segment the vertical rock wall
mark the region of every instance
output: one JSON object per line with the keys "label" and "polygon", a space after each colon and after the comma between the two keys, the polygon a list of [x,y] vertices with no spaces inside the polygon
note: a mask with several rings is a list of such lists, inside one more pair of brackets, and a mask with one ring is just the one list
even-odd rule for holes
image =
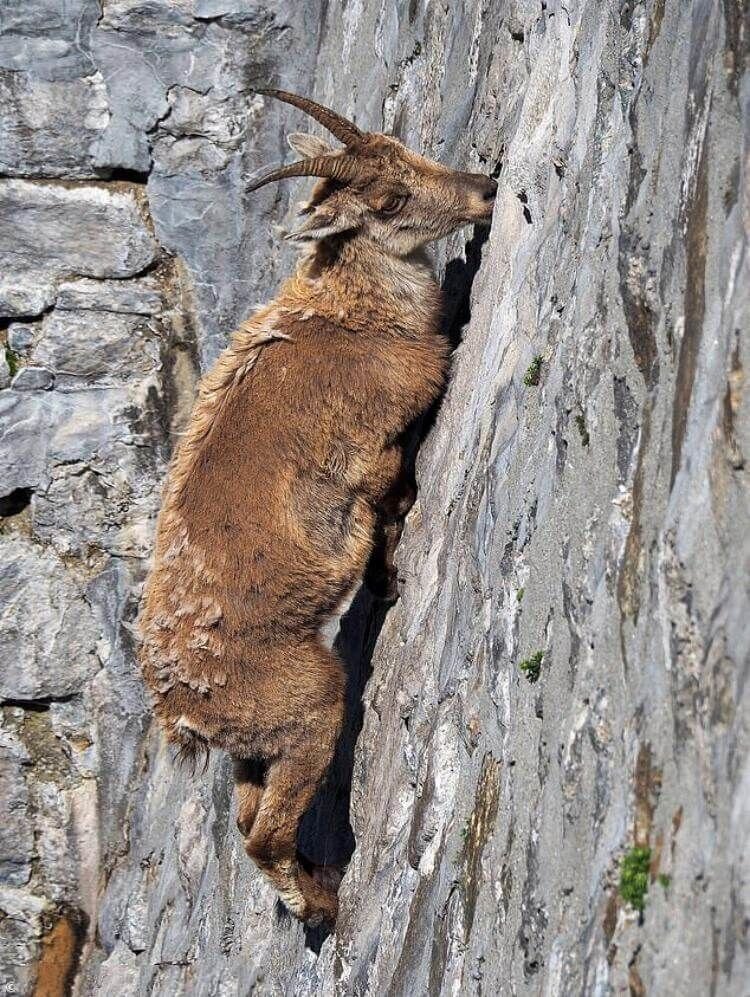
{"label": "vertical rock wall", "polygon": [[[742,994],[747,976],[749,782],[746,678],[750,649],[747,338],[750,321],[750,139],[749,16],[743,0],[463,3],[252,3],[247,0],[34,0],[0,9],[0,413],[0,794],[7,807],[0,831],[0,966],[21,993],[58,993],[75,976],[78,993],[166,994]],[[384,617],[359,598],[339,641],[351,670],[349,728],[333,775],[304,828],[308,848],[335,858],[356,848],[344,883],[338,934],[325,940],[283,917],[242,852],[235,830],[228,762],[218,757],[196,778],[176,769],[151,721],[134,662],[132,627],[166,460],[190,404],[195,381],[237,324],[291,266],[271,228],[283,219],[292,187],[243,196],[243,174],[285,155],[284,130],[306,128],[299,114],[251,96],[252,85],[269,81],[308,91],[372,128],[391,130],[433,157],[499,176],[499,201],[490,237],[461,233],[435,251],[448,293],[448,332],[460,339],[450,389],[418,458],[420,493],[399,552],[402,600]]]}

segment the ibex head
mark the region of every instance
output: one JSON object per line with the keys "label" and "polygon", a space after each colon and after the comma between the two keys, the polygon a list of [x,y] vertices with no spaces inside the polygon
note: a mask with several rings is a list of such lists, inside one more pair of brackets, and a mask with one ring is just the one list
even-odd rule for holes
{"label": "ibex head", "polygon": [[297,134],[288,137],[291,147],[304,157],[301,161],[271,169],[255,179],[248,189],[252,191],[268,183],[289,177],[310,176],[324,178],[315,188],[311,199],[301,212],[306,219],[288,238],[300,240],[319,240],[342,233],[365,237],[395,255],[406,255],[425,243],[443,237],[467,223],[487,222],[491,219],[497,185],[489,176],[452,170],[412,152],[394,137],[378,133],[366,133],[338,114],[306,98],[282,91],[263,90],[259,92],[300,108],[320,123],[345,145],[343,149],[335,149],[324,140],[313,136]]}

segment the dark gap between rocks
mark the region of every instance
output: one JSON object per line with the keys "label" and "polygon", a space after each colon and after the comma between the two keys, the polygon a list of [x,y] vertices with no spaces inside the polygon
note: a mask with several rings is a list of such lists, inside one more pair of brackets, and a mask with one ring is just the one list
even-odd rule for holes
{"label": "dark gap between rocks", "polygon": [[147,183],[150,174],[150,170],[143,171],[119,167],[114,167],[98,171],[98,179],[108,182],[123,182],[143,185]]}
{"label": "dark gap between rocks", "polygon": [[28,488],[18,488],[4,496],[0,496],[0,518],[6,518],[18,515],[29,507],[33,493],[32,489]]}
{"label": "dark gap between rocks", "polygon": [[522,191],[517,194],[518,198],[523,207],[523,214],[525,219],[528,224],[532,224],[532,218],[530,210],[528,207],[528,196],[526,191]]}
{"label": "dark gap between rocks", "polygon": [[38,713],[48,712],[52,704],[61,703],[67,703],[74,700],[76,694],[69,694],[67,695],[41,697],[34,699],[10,698],[0,700],[0,707],[19,708],[27,712]]}
{"label": "dark gap between rocks", "polygon": [[37,322],[45,316],[53,311],[55,307],[55,302],[47,306],[37,313],[31,314],[21,314],[0,318],[0,332],[6,331],[11,324],[15,325],[20,324],[32,324]]}

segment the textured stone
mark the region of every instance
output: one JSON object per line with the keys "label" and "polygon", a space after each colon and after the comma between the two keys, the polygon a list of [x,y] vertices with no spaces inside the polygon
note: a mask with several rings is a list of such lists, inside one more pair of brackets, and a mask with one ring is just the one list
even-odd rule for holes
{"label": "textured stone", "polygon": [[8,326],[6,331],[8,347],[16,354],[20,356],[27,357],[33,345],[35,337],[40,327],[36,324],[32,324],[12,322]]}
{"label": "textured stone", "polygon": [[36,277],[31,278],[24,274],[18,274],[10,276],[0,275],[0,317],[5,318],[39,315],[51,305],[54,300],[55,293],[52,283]]}
{"label": "textured stone", "polygon": [[0,727],[0,797],[5,808],[5,816],[0,828],[0,883],[6,886],[21,886],[27,883],[31,876],[31,862],[34,855],[34,845],[33,826],[28,809],[28,797],[24,769],[30,762],[30,757],[19,740],[8,730]]}
{"label": "textured stone", "polygon": [[100,667],[95,653],[98,631],[85,600],[84,590],[54,557],[46,555],[27,539],[5,540],[0,575],[0,656],[4,664],[0,679],[0,699],[29,700],[67,696],[79,691],[86,680]]}
{"label": "textured stone", "polygon": [[[747,666],[750,659],[747,341],[750,322],[747,15],[742,4],[501,1],[496,4],[255,3],[248,0],[32,0],[0,11],[1,169],[22,179],[0,181],[0,309],[9,343],[31,328],[20,359],[55,371],[52,391],[0,391],[0,536],[6,642],[0,646],[7,697],[0,743],[5,795],[18,802],[0,838],[0,868],[19,883],[0,892],[0,961],[21,992],[30,992],[51,923],[87,924],[78,993],[221,994],[744,994],[747,976],[748,857]],[[434,252],[447,293],[446,326],[457,343],[450,388],[418,458],[419,493],[398,554],[403,594],[387,614],[361,594],[344,622],[339,646],[350,670],[348,727],[330,780],[305,822],[301,844],[315,859],[350,858],[336,936],[324,939],[275,914],[275,894],[247,861],[235,830],[229,761],[217,756],[195,777],[176,765],[152,721],[134,659],[133,624],[167,457],[190,405],[197,365],[205,369],[233,328],[292,269],[291,251],[271,233],[307,181],[245,195],[246,175],[287,154],[283,133],[309,127],[304,115],[251,93],[267,83],[312,93],[367,127],[385,128],[452,166],[493,172],[501,185],[491,234],[458,233]],[[642,919],[618,892],[621,860],[634,845],[651,848],[651,877]],[[537,682],[520,665],[541,652]]]}
{"label": "textured stone", "polygon": [[89,459],[95,454],[132,439],[132,427],[117,422],[117,413],[125,410],[130,401],[127,395],[114,389],[89,394],[65,394],[53,392],[36,395],[24,392],[4,392],[0,397],[0,419],[7,428],[0,441],[0,494],[7,494],[18,488],[46,488],[55,466]]}
{"label": "textured stone", "polygon": [[157,366],[159,360],[160,340],[157,328],[137,316],[90,310],[56,310],[44,319],[41,334],[31,354],[31,362],[42,365],[51,370],[60,384],[74,383],[81,379],[88,381],[96,380],[101,385],[147,374]]}
{"label": "textured stone", "polygon": [[26,367],[22,367],[12,379],[11,386],[17,391],[25,391],[48,390],[53,386],[55,380],[54,373],[50,370],[41,366],[30,366]]}
{"label": "textured stone", "polygon": [[[99,0],[32,0],[22,4],[4,4],[0,10],[0,67],[18,71],[28,70],[42,80],[74,80],[88,75],[95,69],[88,48],[89,33],[100,14]],[[71,130],[77,131],[77,126],[72,125]]]}
{"label": "textured stone", "polygon": [[11,381],[11,373],[7,358],[5,348],[0,351],[0,390],[8,387]]}
{"label": "textured stone", "polygon": [[82,184],[52,184],[19,180],[0,181],[0,209],[4,223],[0,232],[0,253],[4,261],[4,283],[13,290],[4,291],[9,298],[14,294],[33,302],[35,294],[43,305],[29,308],[28,314],[36,314],[54,300],[52,289],[57,278],[71,273],[89,277],[130,277],[146,268],[156,258],[156,245],[146,226],[138,201],[132,190]]}
{"label": "textured stone", "polygon": [[[90,178],[98,176],[94,154],[95,146],[109,120],[106,88],[100,73],[82,79],[49,81],[27,73],[0,70],[0,172],[8,176],[39,177]],[[75,120],[78,126],[71,129],[71,120]]]}
{"label": "textured stone", "polygon": [[8,983],[16,987],[18,994],[32,992],[36,975],[36,966],[40,951],[40,941],[43,934],[43,917],[49,913],[51,906],[48,901],[25,890],[0,886],[0,963],[6,976],[6,988]]}
{"label": "textured stone", "polygon": [[152,278],[147,277],[128,281],[108,281],[83,278],[72,281],[64,281],[59,284],[56,304],[58,309],[68,310],[87,309],[107,311],[126,314],[149,315],[159,314],[163,306],[163,295],[158,283]]}

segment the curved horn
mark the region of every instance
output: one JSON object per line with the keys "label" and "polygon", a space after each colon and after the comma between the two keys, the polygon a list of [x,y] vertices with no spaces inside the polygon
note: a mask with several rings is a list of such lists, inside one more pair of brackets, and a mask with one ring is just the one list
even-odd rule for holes
{"label": "curved horn", "polygon": [[303,160],[283,166],[275,167],[263,174],[247,188],[251,192],[268,183],[290,177],[303,176],[324,177],[343,181],[350,180],[360,171],[360,165],[353,156],[335,155],[317,157]]}
{"label": "curved horn", "polygon": [[347,119],[333,111],[307,98],[302,97],[289,92],[273,89],[259,89],[258,93],[275,98],[299,108],[316,120],[345,145],[350,145],[362,140],[364,136],[363,132]]}

